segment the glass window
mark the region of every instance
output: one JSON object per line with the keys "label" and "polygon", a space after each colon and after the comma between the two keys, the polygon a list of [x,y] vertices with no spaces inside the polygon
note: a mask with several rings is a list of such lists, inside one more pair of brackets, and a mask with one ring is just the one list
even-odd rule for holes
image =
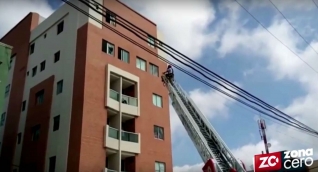
{"label": "glass window", "polygon": [[57,94],[59,94],[63,92],[63,80],[59,80],[61,81],[57,82]]}
{"label": "glass window", "polygon": [[165,172],[165,163],[161,162],[155,162],[155,172]]}
{"label": "glass window", "polygon": [[102,43],[102,51],[110,55],[114,56],[114,44],[111,43],[106,41],[107,40],[103,40]]}
{"label": "glass window", "polygon": [[158,107],[162,107],[162,97],[158,95],[154,94],[153,95],[153,104]]}
{"label": "glass window", "polygon": [[144,70],[142,71],[146,71],[146,61],[142,59],[137,57],[136,63],[136,67],[139,69]]}
{"label": "glass window", "polygon": [[164,140],[164,128],[163,127],[155,126],[154,127],[154,134],[155,138]]}
{"label": "glass window", "polygon": [[127,63],[129,63],[129,52],[121,48],[119,48],[119,50],[118,59],[119,59]]}
{"label": "glass window", "polygon": [[149,35],[148,36],[148,45],[153,48],[154,48],[155,42],[153,37]]}
{"label": "glass window", "polygon": [[155,76],[159,76],[159,71],[158,66],[154,65],[155,64],[150,64],[150,73]]}

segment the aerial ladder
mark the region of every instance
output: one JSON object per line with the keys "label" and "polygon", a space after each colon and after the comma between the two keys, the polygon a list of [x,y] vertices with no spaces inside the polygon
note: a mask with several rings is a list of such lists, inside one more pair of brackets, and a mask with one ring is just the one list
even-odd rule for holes
{"label": "aerial ladder", "polygon": [[214,165],[218,172],[244,172],[246,171],[242,164],[235,158],[219,135],[213,127],[208,120],[201,112],[192,100],[175,80],[172,80],[163,74],[162,76],[162,80],[169,91],[169,95],[172,101],[172,105],[180,119],[189,136],[194,144],[202,159],[205,162],[212,159],[217,162]]}

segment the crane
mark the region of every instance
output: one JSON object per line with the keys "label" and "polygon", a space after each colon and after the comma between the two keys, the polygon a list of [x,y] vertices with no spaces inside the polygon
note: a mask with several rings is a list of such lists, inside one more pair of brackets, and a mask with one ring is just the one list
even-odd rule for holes
{"label": "crane", "polygon": [[214,165],[218,172],[228,172],[232,171],[241,172],[245,172],[245,169],[241,163],[235,158],[219,135],[205,116],[201,112],[190,97],[187,94],[175,80],[170,80],[172,79],[165,76],[167,75],[162,75],[162,80],[167,88],[174,108],[182,123],[190,138],[194,144],[201,157],[204,162],[206,162],[211,159],[214,159],[217,163]]}

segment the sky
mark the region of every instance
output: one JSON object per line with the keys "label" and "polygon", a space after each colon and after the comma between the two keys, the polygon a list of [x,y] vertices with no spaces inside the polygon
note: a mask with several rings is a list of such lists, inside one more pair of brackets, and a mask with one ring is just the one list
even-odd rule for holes
{"label": "sky", "polygon": [[[317,130],[318,112],[318,59],[318,38],[317,32],[318,24],[315,18],[318,14],[318,7],[310,0],[299,1],[295,0],[284,1],[280,0],[272,0],[292,25],[287,22],[268,0],[262,1],[238,0],[256,19],[249,14],[234,0],[211,1],[207,0],[192,1],[188,0],[181,1],[137,0],[122,0],[128,5],[157,24],[158,28],[164,35],[164,42],[191,58],[256,96],[309,126]],[[260,138],[257,121],[260,118],[265,118],[267,125],[267,136],[271,144],[270,151],[275,151],[314,148],[314,154],[318,159],[318,139],[276,122],[234,101],[227,97],[181,73],[176,71],[176,80],[188,93],[202,112],[206,116],[235,156],[242,161],[249,167],[252,163],[253,155],[260,153],[265,148]],[[203,166],[203,162],[182,125],[174,109],[170,106],[170,120],[171,118],[174,172],[198,172]],[[9,17],[0,17],[0,37],[31,11],[37,12],[44,17],[49,16],[60,4],[58,0],[13,0],[9,1],[0,1],[0,15]],[[299,35],[293,28],[294,27],[301,34]],[[256,21],[261,22],[265,29]]]}

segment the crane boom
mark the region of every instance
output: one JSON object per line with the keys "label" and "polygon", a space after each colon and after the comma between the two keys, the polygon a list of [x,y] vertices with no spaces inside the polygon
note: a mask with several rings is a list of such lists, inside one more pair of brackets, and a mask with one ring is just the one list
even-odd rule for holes
{"label": "crane boom", "polygon": [[238,172],[245,172],[245,170],[239,161],[235,158],[219,135],[204,115],[203,115],[195,104],[177,82],[172,81],[163,74],[162,79],[167,88],[169,92],[169,95],[172,101],[172,106],[173,106],[183,125],[195,146],[201,157],[205,163],[208,159],[214,159],[217,163],[215,164],[218,171],[221,172],[228,172],[234,170]]}

